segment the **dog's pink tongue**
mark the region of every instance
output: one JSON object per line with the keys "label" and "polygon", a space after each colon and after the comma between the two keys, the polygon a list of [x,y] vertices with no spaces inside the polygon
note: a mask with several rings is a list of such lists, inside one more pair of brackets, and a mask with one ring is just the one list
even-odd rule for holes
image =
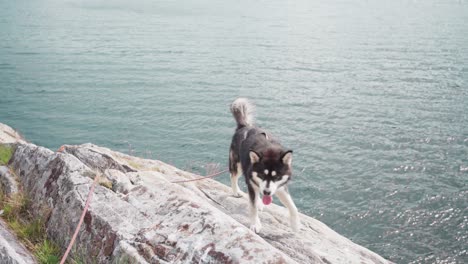
{"label": "dog's pink tongue", "polygon": [[265,205],[269,205],[272,201],[272,196],[264,195],[263,198],[263,202]]}

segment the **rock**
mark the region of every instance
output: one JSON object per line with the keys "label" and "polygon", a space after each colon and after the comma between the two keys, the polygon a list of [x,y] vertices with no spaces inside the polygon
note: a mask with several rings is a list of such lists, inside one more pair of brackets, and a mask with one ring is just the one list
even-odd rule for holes
{"label": "rock", "polygon": [[14,176],[10,171],[10,169],[6,166],[0,166],[0,188],[6,196],[10,196],[18,192],[18,184]]}
{"label": "rock", "polygon": [[108,169],[115,169],[121,171],[127,172],[136,171],[127,164],[112,158],[112,151],[105,149],[100,149],[89,143],[87,144],[83,144],[81,148],[75,146],[63,145],[60,150],[71,154],[76,157],[82,162],[89,167],[96,169],[102,172]]}
{"label": "rock", "polygon": [[104,174],[109,181],[110,181],[112,185],[112,189],[114,192],[126,194],[130,192],[130,191],[134,186],[131,181],[129,177],[125,174],[118,170],[110,169],[106,169],[104,173]]}
{"label": "rock", "polygon": [[[302,226],[299,233],[292,233],[289,226],[287,209],[273,204],[269,205],[260,215],[263,225],[262,232],[257,235],[249,229],[246,194],[241,198],[234,198],[229,187],[210,179],[186,183],[171,183],[177,180],[199,177],[159,161],[137,158],[90,144],[75,146],[63,146],[58,153],[24,142],[18,142],[13,156],[9,164],[18,177],[24,191],[38,208],[49,207],[51,212],[47,224],[48,235],[63,248],[67,246],[78,222],[95,175],[99,175],[112,183],[111,189],[97,184],[93,198],[76,242],[73,254],[86,262],[113,263],[345,263],[391,263],[374,253],[354,243],[333,231],[324,224],[305,215],[300,215]],[[38,209],[33,213],[38,215],[42,212]]]}
{"label": "rock", "polygon": [[24,141],[19,133],[10,127],[4,124],[0,123],[0,143],[8,144],[9,143],[15,143],[19,142],[21,143],[25,143],[25,141]]}
{"label": "rock", "polygon": [[15,235],[10,232],[7,227],[6,223],[0,219],[0,263],[5,264],[34,264],[38,262],[35,259],[24,246],[19,243]]}

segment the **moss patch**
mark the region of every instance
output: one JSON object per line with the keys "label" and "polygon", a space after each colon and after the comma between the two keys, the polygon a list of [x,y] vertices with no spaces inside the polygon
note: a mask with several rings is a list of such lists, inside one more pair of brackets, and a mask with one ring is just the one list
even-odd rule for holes
{"label": "moss patch", "polygon": [[128,165],[129,165],[134,168],[137,169],[142,169],[143,167],[142,165],[136,162],[129,160],[127,161]]}
{"label": "moss patch", "polygon": [[104,187],[108,189],[112,190],[113,186],[112,182],[104,178],[100,178],[99,180],[99,184]]}
{"label": "moss patch", "polygon": [[8,164],[8,163],[12,156],[13,152],[13,147],[6,145],[0,144],[0,165],[4,165]]}

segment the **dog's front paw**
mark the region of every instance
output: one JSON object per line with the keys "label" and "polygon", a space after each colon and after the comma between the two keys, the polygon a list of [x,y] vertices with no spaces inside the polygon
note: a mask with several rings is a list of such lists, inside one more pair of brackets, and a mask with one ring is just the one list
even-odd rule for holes
{"label": "dog's front paw", "polygon": [[250,230],[251,230],[256,233],[259,233],[262,227],[261,223],[260,222],[256,222],[258,223],[253,224],[250,226]]}
{"label": "dog's front paw", "polygon": [[232,189],[232,193],[234,197],[238,198],[242,197],[242,195],[240,189],[237,184],[233,184]]}
{"label": "dog's front paw", "polygon": [[259,218],[257,217],[253,219],[255,219],[256,220],[251,219],[254,220],[250,223],[252,223],[250,227],[250,229],[256,233],[259,233],[262,227],[262,225]]}

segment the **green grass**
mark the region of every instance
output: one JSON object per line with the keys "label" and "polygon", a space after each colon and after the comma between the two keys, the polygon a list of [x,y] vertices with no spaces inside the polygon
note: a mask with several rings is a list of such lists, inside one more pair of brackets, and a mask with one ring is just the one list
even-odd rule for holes
{"label": "green grass", "polygon": [[81,249],[74,249],[67,259],[66,264],[96,264],[99,262],[95,259],[90,261],[87,257],[88,255],[84,249],[80,248]]}
{"label": "green grass", "polygon": [[35,246],[35,248],[34,253],[39,262],[39,263],[46,264],[54,264],[59,263],[60,259],[59,256],[60,252],[60,248],[58,246],[46,239],[40,243]]}
{"label": "green grass", "polygon": [[12,156],[13,152],[13,147],[6,145],[0,144],[0,165],[4,165],[8,164],[8,163]]}
{"label": "green grass", "polygon": [[[12,231],[16,234],[19,239],[36,257],[39,263],[44,264],[54,264],[58,263],[61,252],[59,247],[51,241],[47,239],[45,224],[45,218],[35,218],[30,213],[30,209],[31,205],[30,200],[20,193],[14,195],[10,197],[6,197],[0,187],[0,210],[4,210],[1,216],[6,222]],[[44,210],[43,216],[48,215],[47,210]]]}

